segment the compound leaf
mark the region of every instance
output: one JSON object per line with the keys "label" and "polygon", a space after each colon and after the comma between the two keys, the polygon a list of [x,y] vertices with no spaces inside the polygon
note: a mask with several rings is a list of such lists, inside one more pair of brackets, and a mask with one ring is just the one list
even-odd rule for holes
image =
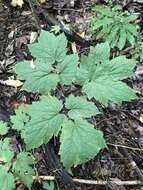
{"label": "compound leaf", "polygon": [[57,98],[49,96],[49,97],[43,96],[40,101],[32,103],[31,107],[27,110],[27,113],[30,115],[31,119],[26,125],[25,128],[25,142],[28,149],[36,148],[43,144],[48,143],[48,141],[54,136],[52,135],[57,135],[60,129],[64,119],[64,115],[59,113],[61,110],[63,106],[61,100],[60,102]]}
{"label": "compound leaf", "polygon": [[[83,60],[81,60],[80,68],[78,69],[77,76],[77,83],[83,86],[82,91],[85,92],[90,99],[94,97],[96,99],[101,103],[104,105],[107,105],[109,100],[114,102],[116,103],[120,103],[123,101],[129,101],[137,98],[135,94],[132,89],[131,89],[124,83],[120,81],[124,79],[131,76],[133,72],[133,69],[135,65],[135,61],[128,59],[124,56],[120,56],[115,58],[111,60],[109,60],[109,56],[105,55],[101,56],[106,58],[101,61],[97,55],[97,60],[96,57],[96,53],[94,54],[95,50],[92,50],[92,55],[95,59],[92,59],[91,54]],[[100,49],[100,44],[95,48],[97,51],[97,47]],[[101,48],[103,48],[104,46],[104,42],[102,45],[101,43]],[[106,50],[107,46],[107,43],[105,43],[105,48]]]}
{"label": "compound leaf", "polygon": [[18,177],[21,182],[30,189],[33,182],[32,176],[34,175],[34,171],[32,167],[33,163],[33,160],[31,156],[26,152],[22,152],[18,154],[16,160],[16,161],[13,167],[13,171],[15,176]]}
{"label": "compound leaf", "polygon": [[[109,42],[112,48],[117,47],[121,50],[122,49],[127,45],[131,45],[129,44],[127,44],[128,41],[133,43],[130,44],[132,45],[134,44],[139,32],[139,27],[136,23],[135,21],[137,18],[136,16],[132,15],[128,12],[123,12],[121,6],[119,10],[117,7],[118,6],[111,7],[113,6],[103,6],[105,5],[100,6],[96,5],[96,7],[92,10],[95,11],[95,16],[94,14],[91,20],[91,31],[94,35],[95,34],[96,39],[104,40]],[[128,33],[130,33],[130,36],[127,34]]]}
{"label": "compound leaf", "polygon": [[61,138],[60,139],[61,143],[60,150],[61,159],[64,165],[67,169],[74,165],[75,166],[77,165],[85,162],[97,155],[100,150],[106,147],[102,132],[98,130],[95,129],[93,125],[90,124],[86,121],[82,120],[78,120],[74,121],[69,120],[65,122],[64,122],[62,130]]}
{"label": "compound leaf", "polygon": [[86,97],[82,97],[78,96],[76,97],[72,95],[70,96],[66,99],[65,107],[66,106],[70,111],[68,113],[69,117],[73,119],[80,118],[91,118],[89,117],[94,116],[98,114],[99,114],[99,112],[97,108],[94,104],[94,103],[87,101]]}
{"label": "compound leaf", "polygon": [[15,190],[14,176],[13,175],[11,172],[7,172],[5,168],[3,167],[5,166],[0,166],[0,186],[2,190]]}

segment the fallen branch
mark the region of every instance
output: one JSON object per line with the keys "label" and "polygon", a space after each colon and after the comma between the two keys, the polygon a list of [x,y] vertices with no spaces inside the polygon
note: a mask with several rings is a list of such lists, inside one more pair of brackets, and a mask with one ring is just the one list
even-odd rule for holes
{"label": "fallen branch", "polygon": [[[109,183],[111,184],[112,182],[112,184],[123,185],[131,186],[132,185],[139,185],[143,184],[142,182],[138,180],[130,181],[123,181],[112,178],[111,179],[110,181],[98,180],[89,180],[83,179],[73,178],[73,181],[77,183],[87,184],[92,185],[105,185]],[[55,177],[53,176],[33,176],[33,179],[36,180],[51,181],[55,180]]]}

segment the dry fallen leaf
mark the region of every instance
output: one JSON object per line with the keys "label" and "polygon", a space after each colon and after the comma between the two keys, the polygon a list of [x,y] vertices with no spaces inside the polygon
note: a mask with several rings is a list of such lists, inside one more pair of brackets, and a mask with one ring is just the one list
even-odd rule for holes
{"label": "dry fallen leaf", "polygon": [[19,6],[21,8],[24,3],[23,0],[12,0],[11,3],[12,6],[14,7]]}
{"label": "dry fallen leaf", "polygon": [[76,43],[74,42],[70,44],[72,45],[71,46],[73,53],[77,53]]}
{"label": "dry fallen leaf", "polygon": [[19,87],[23,85],[24,84],[20,81],[18,80],[14,80],[10,79],[8,80],[4,80],[6,81],[0,80],[0,82],[1,84],[13,87]]}
{"label": "dry fallen leaf", "polygon": [[85,32],[84,31],[80,33],[77,34],[82,38],[86,37],[85,36]]}
{"label": "dry fallen leaf", "polygon": [[46,2],[48,0],[39,0],[39,1],[41,4]]}
{"label": "dry fallen leaf", "polygon": [[143,123],[143,114],[141,114],[139,118],[140,122]]}

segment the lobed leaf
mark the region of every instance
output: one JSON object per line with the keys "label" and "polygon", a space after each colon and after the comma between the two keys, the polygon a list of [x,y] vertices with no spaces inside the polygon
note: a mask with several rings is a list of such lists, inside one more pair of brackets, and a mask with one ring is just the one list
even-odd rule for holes
{"label": "lobed leaf", "polygon": [[33,64],[32,66],[32,61],[26,61],[17,63],[13,68],[16,73],[17,73],[17,77],[22,80],[25,80],[25,82],[22,88],[22,90],[25,90],[31,92],[39,92],[45,94],[46,94],[52,90],[50,89],[54,89],[59,81],[59,79],[58,75],[52,72],[53,69],[52,66],[40,60]]}
{"label": "lobed leaf", "polygon": [[[84,87],[82,87],[82,91],[87,94],[88,98],[93,98],[97,99],[100,103],[107,106],[108,102],[112,101],[116,103],[120,103],[123,101],[129,101],[137,98],[133,90],[126,85],[126,84],[120,81],[124,79],[131,76],[133,72],[133,69],[135,65],[135,61],[128,59],[124,56],[120,56],[115,58],[111,60],[109,60],[109,52],[107,43],[102,43],[102,44],[95,47],[95,52],[93,47],[91,53],[89,53],[89,57],[84,58],[86,59],[81,60],[81,64],[79,70],[78,68],[77,77],[77,83]],[[103,48],[107,49],[105,56],[103,54],[102,57],[103,58],[102,63],[98,52],[100,52],[100,47],[102,50]],[[104,52],[103,50],[101,51]]]}
{"label": "lobed leaf", "polygon": [[38,43],[30,44],[29,47],[32,54],[32,55],[36,57],[36,61],[25,61],[17,63],[13,68],[13,69],[17,75],[17,78],[21,80],[25,80],[25,82],[21,90],[25,90],[29,92],[37,92],[43,94],[47,94],[51,92],[52,89],[53,91],[60,82],[63,85],[68,85],[75,81],[75,76],[76,70],[78,63],[78,59],[79,59],[77,54],[66,55],[67,49],[66,50],[67,42],[66,37],[62,34],[58,36],[56,36],[48,32],[42,31]]}
{"label": "lobed leaf", "polygon": [[61,142],[60,151],[61,159],[63,163],[67,170],[68,169],[73,165],[75,166],[77,165],[85,162],[97,155],[100,150],[106,147],[105,141],[104,140],[103,135],[101,131],[95,129],[94,126],[93,126],[86,121],[84,120],[75,120],[74,122],[70,120],[67,120],[63,125],[62,132],[60,140]]}
{"label": "lobed leaf", "polygon": [[46,97],[42,97],[40,101],[32,103],[31,107],[27,110],[27,113],[30,115],[31,119],[26,125],[25,128],[25,136],[24,138],[27,148],[30,149],[39,147],[40,145],[48,143],[51,138],[55,135],[57,135],[60,129],[64,119],[64,115],[62,114],[60,114],[60,112],[63,106],[61,101],[54,97],[48,97],[44,96]]}
{"label": "lobed leaf", "polygon": [[99,114],[99,112],[97,108],[94,104],[94,103],[87,101],[86,97],[76,96],[78,97],[76,97],[72,95],[70,95],[66,100],[65,106],[70,110],[68,113],[69,117],[73,119],[84,118],[91,118],[89,117],[94,116],[98,114]]}
{"label": "lobed leaf", "polygon": [[38,43],[30,44],[28,46],[32,55],[33,56],[38,59],[42,59],[44,63],[45,62],[48,63],[53,64],[55,61],[60,62],[65,58],[67,50],[66,48],[67,46],[67,40],[64,34],[63,33],[57,36],[47,31],[41,30],[40,37],[38,39]]}

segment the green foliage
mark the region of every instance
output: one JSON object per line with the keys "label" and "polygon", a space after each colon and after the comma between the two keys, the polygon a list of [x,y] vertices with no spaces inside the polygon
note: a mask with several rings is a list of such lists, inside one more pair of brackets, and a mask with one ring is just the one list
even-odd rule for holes
{"label": "green foliage", "polygon": [[57,99],[58,98],[52,97],[41,97],[41,100],[36,102],[33,102],[32,106],[28,109],[27,113],[30,115],[31,119],[26,125],[25,128],[25,142],[27,146],[28,149],[35,148],[36,148],[43,144],[44,143],[46,144],[52,137],[53,135],[57,135],[60,129],[64,119],[64,115],[59,113],[61,111],[62,107],[62,102]]}
{"label": "green foliage", "polygon": [[14,69],[18,74],[18,78],[22,80],[26,80],[26,81],[23,86],[22,90],[26,90],[30,92],[39,92],[44,93],[48,92],[52,89],[54,89],[59,81],[59,78],[57,74],[53,73],[52,72],[52,66],[49,65],[43,62],[38,61],[36,62],[34,67],[32,67],[30,61],[25,61],[21,63],[19,63],[17,64]]}
{"label": "green foliage", "polygon": [[2,190],[15,190],[15,188],[14,177],[12,173],[7,171],[4,166],[0,166],[0,185]]}
{"label": "green foliage", "polygon": [[53,33],[58,34],[59,33],[61,29],[59,25],[54,25],[54,27],[53,25],[50,31],[51,32],[55,32]]}
{"label": "green foliage", "polygon": [[68,113],[69,117],[73,119],[84,118],[90,118],[90,117],[98,114],[99,112],[97,108],[94,104],[95,103],[87,101],[86,97],[82,96],[84,97],[78,96],[76,97],[72,95],[67,98],[66,97],[66,102],[65,106],[70,110]]}
{"label": "green foliage", "polygon": [[13,167],[13,171],[15,176],[18,177],[18,178],[24,185],[30,189],[33,182],[32,176],[34,175],[34,171],[32,167],[30,166],[33,164],[33,160],[31,156],[26,152],[22,152],[18,154],[16,160],[16,161]]}
{"label": "green foliage", "polygon": [[[100,149],[105,147],[105,144],[102,133],[97,130],[90,124],[83,120],[72,122],[69,118],[69,120],[64,118],[67,117],[60,113],[63,106],[61,101],[54,97],[42,97],[40,101],[34,102],[28,110],[27,113],[30,115],[31,119],[25,126],[25,142],[28,149],[35,148],[39,147],[41,144],[46,143],[54,136],[52,135],[57,135],[62,125],[61,147],[60,152],[62,160],[66,168],[70,168],[72,165],[76,165],[84,162],[88,160],[94,156],[98,153]],[[86,111],[88,115],[85,115],[85,108],[81,109],[81,106],[78,112],[80,117],[85,117],[98,114],[97,108],[96,108],[93,103],[87,103],[86,99],[82,99],[82,97],[69,97],[67,105],[74,112],[73,107],[70,107],[70,103],[76,103],[77,100],[83,101],[84,105],[83,106],[87,105],[91,105],[90,112]],[[93,142],[87,143],[89,151],[82,148],[83,144],[81,143],[85,143],[89,139]],[[69,111],[68,115],[72,119],[76,119],[77,117]],[[72,147],[70,143],[74,146],[69,151],[68,147]],[[74,147],[76,142],[78,142],[77,147]],[[80,148],[80,152],[78,152],[78,147]],[[74,152],[76,152],[77,155],[76,158]],[[86,139],[83,139],[85,135]],[[70,160],[75,157],[75,159]],[[75,108],[77,109],[77,105]]]}
{"label": "green foliage", "polygon": [[138,61],[142,61],[143,59],[143,42],[140,38],[140,40],[138,40],[134,46],[129,50],[131,51],[129,51],[133,58],[137,60]]}
{"label": "green foliage", "polygon": [[[60,32],[61,28],[59,25],[54,25],[53,27],[52,25],[50,32],[52,32],[56,34],[58,34]],[[72,27],[70,24],[65,24],[61,27],[64,29],[70,31]]]}
{"label": "green foliage", "polygon": [[92,33],[95,34],[96,39],[101,39],[105,41],[108,41],[110,45],[112,48],[115,47],[119,48],[121,50],[127,45],[134,45],[138,36],[138,31],[139,27],[136,23],[135,25],[135,20],[138,18],[134,15],[132,15],[128,12],[123,12],[120,6],[114,6],[96,5],[94,9],[93,10],[94,14],[91,20],[90,27]]}
{"label": "green foliage", "polygon": [[30,189],[33,181],[32,176],[34,174],[34,170],[32,169],[33,161],[32,157],[26,152],[21,152],[18,154],[17,155],[15,162],[14,161],[14,153],[12,150],[10,146],[10,143],[8,138],[4,138],[4,140],[1,140],[0,143],[0,161],[2,164],[0,167],[0,183],[1,189],[8,190],[14,190],[15,188],[15,181],[17,177],[24,185]]}
{"label": "green foliage", "polygon": [[0,163],[1,161],[2,165],[0,165],[0,185],[1,189],[8,190],[14,190],[15,188],[14,177],[12,173],[13,172],[8,170],[10,169],[12,163],[11,162],[14,156],[13,150],[12,152],[10,145],[9,140],[10,139],[6,138],[5,139],[0,141]]}
{"label": "green foliage", "polygon": [[135,65],[135,61],[125,58],[127,57],[121,56],[117,57],[111,60],[109,60],[110,52],[110,48],[108,43],[103,43],[99,45],[98,45],[94,48],[95,47],[91,47],[88,57],[84,56],[82,60],[81,61],[80,68],[78,69],[77,76],[77,80],[78,84],[82,85],[82,91],[87,94],[88,98],[90,99],[94,97],[96,99],[102,104],[106,106],[107,106],[108,102],[111,101],[115,103],[120,103],[123,101],[129,101],[136,98],[136,96],[134,92],[124,83],[121,80],[131,76],[133,72],[132,71]]}
{"label": "green foliage", "polygon": [[[89,55],[81,58],[80,62],[77,54],[67,55],[67,41],[63,33],[57,36],[44,31],[42,32],[37,43],[28,45],[32,54],[36,59],[34,62],[26,61],[18,63],[14,66],[14,70],[16,73],[18,78],[25,81],[22,89],[32,92],[38,92],[46,96],[41,96],[39,101],[33,103],[27,109],[22,112],[20,107],[16,112],[16,115],[11,117],[11,121],[15,129],[23,131],[23,136],[27,149],[31,149],[36,148],[43,144],[48,143],[50,139],[54,136],[60,137],[60,154],[62,162],[67,169],[71,167],[85,162],[97,155],[100,150],[106,147],[105,141],[102,132],[96,129],[87,119],[97,115],[100,113],[92,100],[97,99],[103,106],[107,106],[109,101],[116,103],[120,103],[123,101],[130,101],[137,98],[133,90],[121,81],[132,75],[135,62],[122,56],[110,59],[110,48],[108,43],[101,43],[95,47],[91,47]],[[55,94],[54,89],[60,84],[61,89],[66,85],[79,85],[80,92],[78,92],[79,96],[75,96],[71,94],[61,100],[50,94]]]}
{"label": "green foliage", "polygon": [[8,167],[11,163],[12,157],[13,159],[14,154],[10,148],[10,145],[9,140],[10,139],[6,138],[2,141],[1,139],[0,144],[0,161],[4,162],[7,166]]}
{"label": "green foliage", "polygon": [[[42,31],[42,32],[39,38],[39,42],[34,44],[29,45],[29,48],[32,54],[32,55],[36,57],[36,62],[27,61],[21,62],[15,65],[14,68],[15,72],[17,73],[17,77],[21,80],[26,80],[26,81],[23,86],[22,90],[26,90],[32,92],[38,92],[44,94],[48,94],[51,90],[56,88],[58,82],[62,84],[70,84],[74,78],[75,73],[78,62],[78,54],[66,55],[67,49],[66,50],[67,42],[67,41],[64,35],[65,34],[62,34],[56,37],[52,34],[51,33]],[[59,64],[55,64],[57,61]],[[48,40],[48,45],[47,43]]]}
{"label": "green foliage", "polygon": [[64,122],[62,132],[61,139],[60,137],[61,145],[60,150],[61,160],[63,161],[64,165],[67,169],[74,165],[75,166],[79,164],[83,163],[94,157],[101,149],[102,148],[106,147],[105,143],[103,139],[103,135],[101,131],[95,129],[93,125],[84,120],[80,120],[78,119],[74,121],[74,122],[70,120]]}
{"label": "green foliage", "polygon": [[46,31],[42,30],[42,31],[38,40],[38,43],[33,44],[29,44],[28,46],[31,53],[36,59],[37,62],[41,62],[41,61],[47,65],[51,65],[52,64],[56,62],[54,61],[60,62],[65,58],[67,51],[66,46],[67,48],[67,42],[66,37],[62,34],[56,37],[55,36],[55,35]]}
{"label": "green foliage", "polygon": [[10,120],[12,124],[12,129],[17,130],[19,132],[20,132],[22,139],[24,135],[25,125],[25,123],[28,122],[29,118],[29,117],[26,113],[27,106],[25,104],[21,104],[18,109],[15,109],[15,115],[12,115],[10,118]]}
{"label": "green foliage", "polygon": [[54,184],[51,180],[51,182],[44,181],[46,182],[43,182],[43,186],[44,190],[54,190],[55,185]]}
{"label": "green foliage", "polygon": [[8,131],[7,124],[2,121],[0,121],[0,135],[4,135],[8,133]]}

